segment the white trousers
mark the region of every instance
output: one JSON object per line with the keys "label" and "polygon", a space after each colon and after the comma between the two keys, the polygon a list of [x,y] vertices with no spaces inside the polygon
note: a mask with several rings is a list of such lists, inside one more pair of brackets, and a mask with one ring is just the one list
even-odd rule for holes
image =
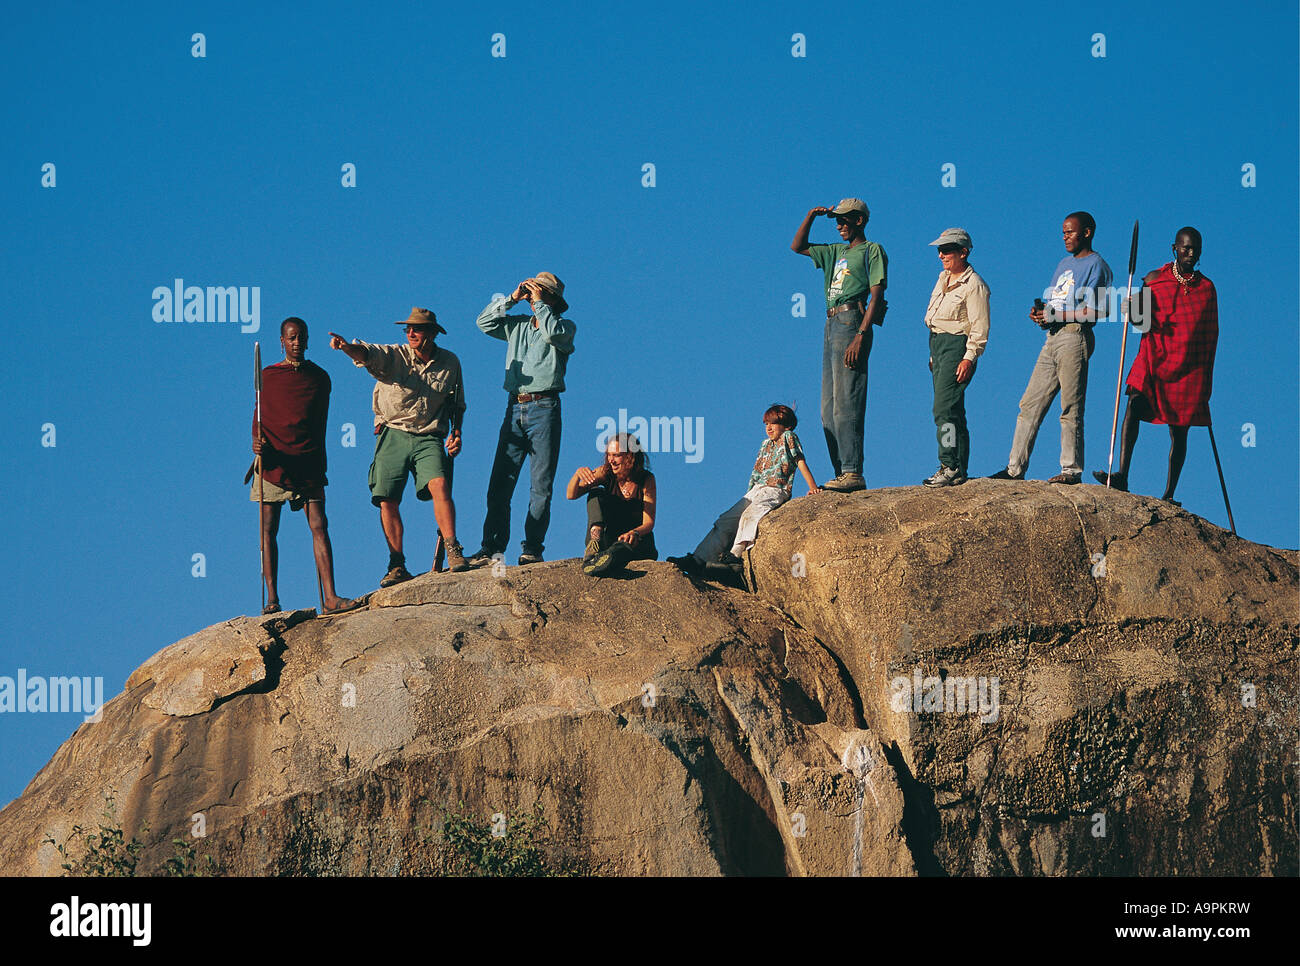
{"label": "white trousers", "polygon": [[717,562],[720,556],[728,550],[738,557],[755,541],[758,522],[766,514],[789,499],[787,492],[780,488],[765,486],[755,486],[748,491],[743,498],[718,517],[709,533],[696,548],[693,555],[702,562],[709,563]]}

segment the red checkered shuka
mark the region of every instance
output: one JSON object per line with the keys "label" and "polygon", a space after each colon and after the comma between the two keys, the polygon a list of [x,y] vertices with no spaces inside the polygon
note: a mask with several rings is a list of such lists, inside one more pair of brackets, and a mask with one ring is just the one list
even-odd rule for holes
{"label": "red checkered shuka", "polygon": [[1209,399],[1211,395],[1213,367],[1218,337],[1217,293],[1211,280],[1199,273],[1191,285],[1185,287],[1174,277],[1171,262],[1159,269],[1159,275],[1149,286],[1152,302],[1150,330],[1142,335],[1138,353],[1127,379],[1127,386],[1143,394],[1150,402],[1155,413],[1154,423],[1181,426],[1210,425]]}

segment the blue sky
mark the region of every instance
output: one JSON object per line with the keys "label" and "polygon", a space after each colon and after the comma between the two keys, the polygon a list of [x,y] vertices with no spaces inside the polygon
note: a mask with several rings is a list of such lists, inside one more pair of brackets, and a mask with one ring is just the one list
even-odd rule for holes
{"label": "blue sky", "polygon": [[[1297,546],[1297,318],[1294,297],[1276,292],[1280,272],[1297,258],[1297,12],[1294,3],[944,7],[841,5],[810,12],[787,4],[610,6],[550,5],[541,17],[524,5],[315,6],[134,4],[103,9],[54,3],[13,9],[3,30],[2,267],[9,360],[0,426],[7,606],[0,616],[0,675],[103,676],[110,696],[146,657],[180,637],[259,606],[256,513],[239,481],[249,461],[253,340],[276,362],[278,321],[297,314],[311,325],[309,356],[333,376],[328,507],[341,594],[374,590],[387,553],[367,491],[371,379],[327,347],[327,332],[391,342],[413,304],[435,309],[465,370],[469,407],[455,489],[463,544],[477,548],[488,472],[502,410],[504,347],[473,326],[490,296],[543,269],[563,278],[578,333],[566,396],[558,490],[576,466],[594,462],[598,419],[628,414],[704,419],[703,459],[656,453],[662,554],[688,550],[744,490],[769,402],[797,404],[802,438],[819,482],[831,475],[819,427],[822,274],[787,247],[807,208],[859,195],[873,210],[868,235],[889,252],[889,315],[872,348],[866,434],[868,486],[915,485],[937,463],[922,314],[939,267],[929,241],[954,224],[973,234],[972,262],[993,290],[991,339],[967,398],[976,475],[1004,466],[1020,398],[1042,338],[1025,314],[1062,254],[1060,220],[1075,208],[1095,214],[1097,248],[1123,283],[1132,221],[1142,220],[1138,275],[1167,261],[1175,229],[1193,223],[1206,238],[1201,267],[1218,288],[1221,331],[1212,408],[1239,533],[1276,546]],[[152,291],[179,278],[192,285],[260,288],[260,333],[230,323],[154,323]],[[81,720],[77,714],[0,714],[0,803],[16,795]],[[1086,418],[1087,467],[1104,467],[1119,354],[1119,327],[1099,326]],[[309,534],[301,515],[286,516],[281,532],[281,596],[286,606],[316,606]],[[1194,429],[1178,496],[1189,510],[1227,525],[1207,436]],[[1163,487],[1168,434],[1147,426],[1135,456],[1132,487],[1156,495]],[[583,507],[556,501],[546,557],[580,554]],[[413,571],[429,569],[432,512],[407,498],[407,550]],[[1056,409],[1047,416],[1029,477],[1056,473]],[[512,562],[527,500],[523,483],[514,500]],[[359,427],[357,446],[341,446],[343,423]],[[342,164],[356,165],[356,188],[341,186]],[[942,165],[956,165],[956,187],[941,187]],[[807,317],[791,316],[796,292],[807,296]],[[206,577],[191,576],[193,554],[205,554]],[[206,57],[192,57],[194,33],[204,33]],[[505,58],[491,56],[495,33],[505,34]],[[792,57],[793,35],[805,36],[806,57]],[[55,165],[55,186],[41,186],[44,164]],[[824,219],[812,240],[837,240]]]}

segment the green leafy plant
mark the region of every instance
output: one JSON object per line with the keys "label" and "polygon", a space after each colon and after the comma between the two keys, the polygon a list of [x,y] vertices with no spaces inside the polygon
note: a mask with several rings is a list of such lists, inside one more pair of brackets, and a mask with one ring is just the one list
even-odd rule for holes
{"label": "green leafy plant", "polygon": [[[110,796],[105,796],[105,805],[100,822],[96,829],[76,824],[62,843],[49,836],[42,843],[53,844],[64,861],[61,865],[65,875],[100,877],[130,877],[135,875],[139,856],[145,845],[137,838],[133,837],[128,842],[117,822],[115,800]],[[147,834],[148,825],[141,828],[140,835]],[[79,843],[81,853],[73,857]]]}
{"label": "green leafy plant", "polygon": [[197,859],[196,850],[192,842],[179,838],[172,839],[173,853],[164,863],[164,869],[167,876],[176,877],[200,877],[216,875],[219,870],[216,862],[210,855],[204,856],[201,862]]}
{"label": "green leafy plant", "polygon": [[578,860],[563,855],[555,835],[538,802],[531,812],[507,820],[501,815],[495,823],[470,814],[462,801],[456,811],[445,812],[441,830],[443,846],[439,871],[447,875],[518,877],[563,877],[587,874]]}
{"label": "green leafy plant", "polygon": [[[61,843],[49,834],[41,844],[53,844],[64,861],[60,864],[65,876],[104,877],[132,877],[144,873],[138,872],[139,858],[146,845],[135,835],[128,841],[117,820],[115,799],[107,794],[100,823],[94,827],[75,825]],[[173,855],[165,861],[160,871],[169,876],[192,877],[217,874],[218,868],[211,856],[206,856],[201,864],[197,858],[194,846],[181,838],[172,839]],[[147,822],[138,832],[138,836],[146,836],[149,829]]]}

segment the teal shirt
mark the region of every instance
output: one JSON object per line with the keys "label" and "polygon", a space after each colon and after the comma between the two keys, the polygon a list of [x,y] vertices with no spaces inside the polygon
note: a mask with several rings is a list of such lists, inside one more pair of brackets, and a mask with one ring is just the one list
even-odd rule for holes
{"label": "teal shirt", "polygon": [[871,287],[875,285],[887,285],[887,257],[883,248],[875,242],[866,241],[851,248],[847,243],[809,245],[809,253],[815,265],[825,272],[827,308],[833,308],[850,301],[869,301]]}
{"label": "teal shirt", "polygon": [[761,447],[748,483],[749,487],[764,486],[779,488],[785,491],[787,495],[792,493],[794,476],[801,461],[806,462],[799,438],[792,430],[786,430],[776,440],[766,439]]}
{"label": "teal shirt", "polygon": [[[574,352],[575,323],[554,314],[550,307],[540,300],[532,304],[533,315],[506,315],[508,300],[503,296],[493,300],[478,317],[477,325],[487,335],[506,341],[508,346],[504,387],[511,395],[565,390],[564,380],[568,357]],[[538,324],[533,326],[534,316]]]}

